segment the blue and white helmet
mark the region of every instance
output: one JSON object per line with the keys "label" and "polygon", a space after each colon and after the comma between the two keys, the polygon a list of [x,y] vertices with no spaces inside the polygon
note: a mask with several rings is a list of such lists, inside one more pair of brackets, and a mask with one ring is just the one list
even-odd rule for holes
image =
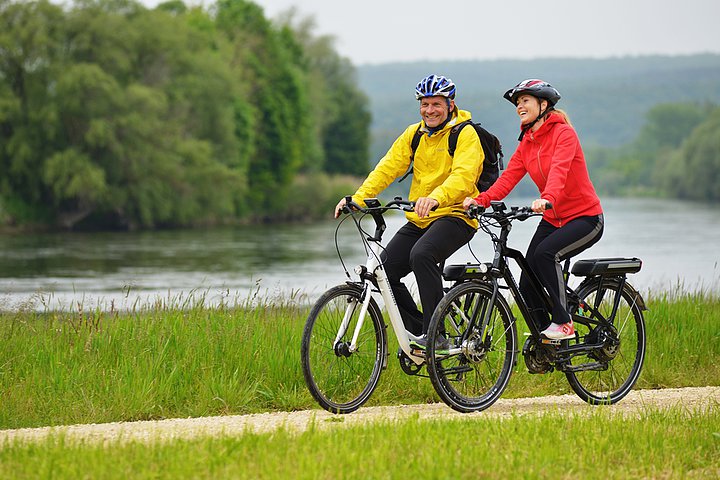
{"label": "blue and white helmet", "polygon": [[416,87],[415,92],[416,99],[419,100],[426,97],[439,96],[443,96],[449,99],[455,99],[456,88],[454,83],[448,78],[439,75],[431,74],[419,82]]}

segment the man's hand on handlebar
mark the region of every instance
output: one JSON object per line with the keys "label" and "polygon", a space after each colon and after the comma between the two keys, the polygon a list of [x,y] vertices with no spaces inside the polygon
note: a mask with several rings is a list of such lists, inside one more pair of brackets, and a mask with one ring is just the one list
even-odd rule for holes
{"label": "man's hand on handlebar", "polygon": [[335,209],[334,216],[336,218],[338,218],[347,204],[349,197],[350,199],[353,197],[346,196],[341,199],[338,203]]}
{"label": "man's hand on handlebar", "polygon": [[477,201],[474,198],[470,197],[466,197],[464,201],[463,202],[463,208],[464,210],[468,210],[469,207],[473,205],[478,205]]}
{"label": "man's hand on handlebar", "polygon": [[433,210],[439,206],[439,202],[433,198],[427,197],[421,197],[416,200],[414,208],[415,213],[421,218],[427,217],[432,209]]}

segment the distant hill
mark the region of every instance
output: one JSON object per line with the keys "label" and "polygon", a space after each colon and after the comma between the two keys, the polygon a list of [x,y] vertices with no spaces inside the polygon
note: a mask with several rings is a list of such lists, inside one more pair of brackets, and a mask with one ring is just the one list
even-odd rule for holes
{"label": "distant hill", "polygon": [[567,111],[584,145],[619,146],[633,140],[643,123],[645,113],[656,104],[672,102],[705,102],[720,104],[720,55],[705,54],[688,56],[652,56],[599,59],[556,59],[398,63],[357,67],[360,88],[370,97],[372,117],[371,163],[375,163],[385,152],[397,135],[409,124],[419,120],[418,104],[413,95],[414,85],[428,73],[443,74],[453,79],[459,87],[457,101],[461,108],[471,111],[476,121],[480,121],[500,138],[508,155],[514,151],[519,130],[517,117],[511,104],[501,97],[506,90],[526,78],[541,78],[553,84],[564,95],[559,106]]}

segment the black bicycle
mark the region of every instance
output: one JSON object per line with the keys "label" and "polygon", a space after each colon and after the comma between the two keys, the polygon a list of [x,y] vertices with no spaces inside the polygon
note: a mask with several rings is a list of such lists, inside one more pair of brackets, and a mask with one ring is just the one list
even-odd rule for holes
{"label": "black bicycle", "polygon": [[[516,319],[502,292],[508,289],[529,329],[528,337],[522,348],[523,359],[530,373],[541,374],[556,370],[564,372],[573,391],[589,404],[614,404],[628,394],[640,375],[646,351],[646,334],[643,313],[646,308],[643,298],[627,280],[625,276],[638,272],[643,264],[639,258],[608,258],[577,260],[570,269],[569,258],[564,265],[568,306],[576,331],[575,337],[567,340],[551,340],[541,336],[541,326],[536,324],[508,264],[508,259],[514,260],[544,300],[547,310],[551,312],[551,300],[521,252],[508,247],[507,242],[513,221],[522,221],[537,215],[528,207],[508,207],[502,202],[493,202],[490,209],[472,208],[467,213],[478,220],[481,229],[491,237],[495,252],[493,262],[449,266],[444,269],[445,279],[455,284],[437,306],[429,327],[426,364],[433,386],[442,400],[452,408],[461,412],[479,411],[488,408],[500,397],[507,386],[519,352]],[[566,284],[570,273],[583,279],[576,289]]]}

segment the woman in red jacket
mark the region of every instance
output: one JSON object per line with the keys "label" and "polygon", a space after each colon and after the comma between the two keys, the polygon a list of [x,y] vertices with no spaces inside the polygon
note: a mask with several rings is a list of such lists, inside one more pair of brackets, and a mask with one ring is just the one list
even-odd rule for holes
{"label": "woman in red jacket", "polygon": [[[555,109],[555,105],[560,98],[559,92],[547,82],[529,78],[505,93],[504,97],[514,104],[521,121],[520,143],[507,168],[492,187],[475,198],[466,198],[463,205],[467,209],[472,203],[488,207],[491,201],[503,199],[528,172],[541,194],[532,203],[532,210],[543,215],[527,251],[526,258],[553,300],[552,323],[544,308],[542,300],[533,290],[525,276],[521,277],[520,288],[533,316],[546,338],[555,339],[572,338],[575,333],[571,318],[567,312],[564,283],[560,262],[585,250],[597,242],[603,234],[603,213],[599,199],[590,180],[584,156],[576,133],[564,112]],[[546,210],[547,202],[553,206]]]}

